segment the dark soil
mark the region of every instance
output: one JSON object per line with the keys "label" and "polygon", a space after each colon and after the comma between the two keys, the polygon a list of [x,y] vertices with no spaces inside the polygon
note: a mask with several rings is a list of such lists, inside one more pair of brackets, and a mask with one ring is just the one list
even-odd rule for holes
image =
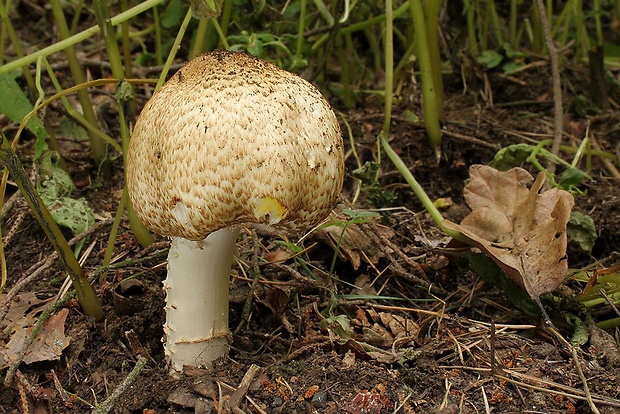
{"label": "dark soil", "polygon": [[[589,337],[574,355],[540,320],[519,310],[500,289],[483,282],[454,249],[446,247],[448,240],[427,215],[413,193],[386,157],[381,160],[380,188],[396,198],[378,210],[364,193],[355,200],[359,182],[350,175],[357,166],[352,154],[347,161],[349,170],[339,209],[374,209],[381,218],[361,226],[336,260],[333,277],[327,278],[336,245],[325,231],[318,231],[303,241],[307,254],[274,265],[272,257],[287,251],[280,236],[244,231],[239,244],[239,261],[232,278],[230,325],[235,334],[229,357],[212,370],[189,369],[179,378],[168,375],[162,348],[163,299],[162,288],[168,242],[162,238],[146,250],[135,241],[125,220],[116,238],[113,265],[104,284],[94,283],[105,308],[105,320],[97,323],[84,316],[76,302],[69,302],[64,330],[71,343],[57,358],[21,365],[11,385],[0,385],[0,412],[64,413],[87,412],[113,395],[116,390],[122,391],[111,411],[119,413],[207,413],[226,406],[253,364],[260,367],[234,412],[297,413],[475,413],[479,412],[588,413],[587,390],[601,413],[620,412],[620,359],[617,328],[602,331],[594,323],[617,316],[609,305],[586,319],[584,309],[573,312],[583,318]],[[420,114],[419,93],[415,85],[405,85],[403,102],[395,108],[390,141],[432,199],[450,198],[443,216],[458,223],[469,211],[461,195],[471,164],[487,164],[501,147],[551,138],[553,125],[549,65],[542,65],[508,77],[473,66],[460,68],[463,74],[446,76],[446,118],[441,159],[437,162],[426,141],[424,127],[407,120],[405,109]],[[2,223],[5,236],[4,252],[8,270],[7,291],[40,267],[43,272],[10,303],[1,303],[14,309],[28,299],[34,306],[22,306],[20,316],[36,320],[43,306],[57,295],[65,275],[58,261],[43,265],[53,250],[19,196]],[[593,218],[599,236],[590,254],[569,245],[570,268],[593,270],[617,264],[620,241],[620,195],[617,182],[599,158],[592,158],[592,179],[582,185],[583,195],[576,195],[575,209]],[[86,239],[84,270],[94,276],[101,266],[122,187],[122,160],[114,159],[111,179],[100,180],[85,143],[78,146],[59,137],[67,165],[78,187],[75,196],[85,197],[98,216],[97,229]],[[565,113],[566,145],[576,146],[587,132],[605,150],[614,152],[620,142],[619,94],[611,95],[609,109],[588,119]],[[361,163],[373,160],[383,120],[382,102],[361,95],[355,109],[343,110]],[[589,95],[585,68],[567,66],[563,72],[565,109],[577,94]],[[33,154],[33,138],[25,136],[17,151],[27,167]],[[569,298],[585,287],[570,280],[555,297]],[[117,120],[113,105],[102,120],[115,135]],[[147,361],[128,387],[120,386],[143,357]],[[256,256],[261,270],[259,284],[253,288],[251,269]],[[569,339],[574,332],[570,325],[558,323],[560,334]],[[59,106],[47,110],[51,121],[63,114]],[[302,259],[315,270],[316,281],[300,265]],[[13,137],[17,126],[5,122],[4,133]],[[57,75],[70,77],[68,69],[59,64]],[[139,108],[146,102],[144,90],[138,90]],[[374,294],[399,300],[365,298]],[[250,296],[250,314],[242,313]],[[62,63],[62,57],[55,56],[52,63]],[[0,340],[8,343],[9,333]]]}

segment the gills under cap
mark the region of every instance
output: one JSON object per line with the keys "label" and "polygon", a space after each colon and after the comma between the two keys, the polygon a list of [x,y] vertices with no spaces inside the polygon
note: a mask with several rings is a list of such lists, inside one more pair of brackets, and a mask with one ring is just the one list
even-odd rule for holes
{"label": "gills under cap", "polygon": [[128,149],[126,172],[128,190],[135,211],[149,229],[161,235],[198,240],[219,229],[236,225],[265,224],[277,230],[299,231],[320,222],[331,210],[342,187],[344,168],[343,144],[339,124],[329,104],[315,87],[305,80],[274,65],[247,54],[225,51],[215,51],[194,59],[178,71],[148,102],[137,120]]}

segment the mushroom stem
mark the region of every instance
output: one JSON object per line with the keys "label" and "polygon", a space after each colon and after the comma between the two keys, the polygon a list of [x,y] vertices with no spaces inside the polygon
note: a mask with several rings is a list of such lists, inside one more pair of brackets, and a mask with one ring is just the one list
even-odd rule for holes
{"label": "mushroom stem", "polygon": [[229,347],[228,313],[230,274],[237,237],[240,232],[239,228],[226,228],[213,232],[203,241],[191,241],[177,237],[173,237],[168,258],[168,276],[164,283],[164,289],[166,293],[165,353],[172,370],[181,371],[184,365],[211,367],[215,360],[227,354]]}

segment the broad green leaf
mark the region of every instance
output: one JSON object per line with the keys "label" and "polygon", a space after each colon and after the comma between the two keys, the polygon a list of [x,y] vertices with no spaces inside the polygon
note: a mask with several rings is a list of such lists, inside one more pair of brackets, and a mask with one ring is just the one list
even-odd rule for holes
{"label": "broad green leaf", "polygon": [[567,226],[567,232],[569,240],[578,244],[581,249],[587,252],[590,252],[597,238],[597,233],[594,221],[591,217],[578,211],[573,211],[569,219]]}
{"label": "broad green leaf", "polygon": [[497,52],[492,50],[486,50],[476,59],[479,64],[485,65],[488,69],[492,69],[500,65],[503,59],[503,56]]}
{"label": "broad green leaf", "polygon": [[[57,158],[58,157],[55,153],[48,151],[40,158],[40,172],[41,180],[37,186],[37,191],[56,223],[71,230],[74,235],[80,234],[89,229],[95,222],[94,214],[92,210],[84,199],[72,199],[71,195],[75,187],[71,177],[58,165]],[[85,240],[76,245],[76,251],[79,251]]]}
{"label": "broad green leaf", "polygon": [[515,144],[501,149],[497,152],[493,159],[488,165],[502,171],[506,171],[514,167],[521,166],[528,158],[534,149],[534,147],[528,144]]}
{"label": "broad green leaf", "polygon": [[[25,116],[33,110],[32,104],[15,79],[19,74],[15,72],[0,75],[0,112],[6,115],[12,122],[21,123]],[[26,125],[27,129],[33,133],[37,138],[46,139],[48,135],[40,119],[36,116],[32,116]]]}

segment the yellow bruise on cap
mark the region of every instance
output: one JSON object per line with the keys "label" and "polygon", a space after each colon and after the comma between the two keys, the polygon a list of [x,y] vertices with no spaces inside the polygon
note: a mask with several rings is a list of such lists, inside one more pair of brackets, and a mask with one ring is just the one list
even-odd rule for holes
{"label": "yellow bruise on cap", "polygon": [[254,209],[254,215],[257,221],[262,221],[267,218],[269,224],[272,225],[276,224],[286,217],[287,212],[287,208],[282,205],[279,200],[271,197],[265,197],[257,200]]}

